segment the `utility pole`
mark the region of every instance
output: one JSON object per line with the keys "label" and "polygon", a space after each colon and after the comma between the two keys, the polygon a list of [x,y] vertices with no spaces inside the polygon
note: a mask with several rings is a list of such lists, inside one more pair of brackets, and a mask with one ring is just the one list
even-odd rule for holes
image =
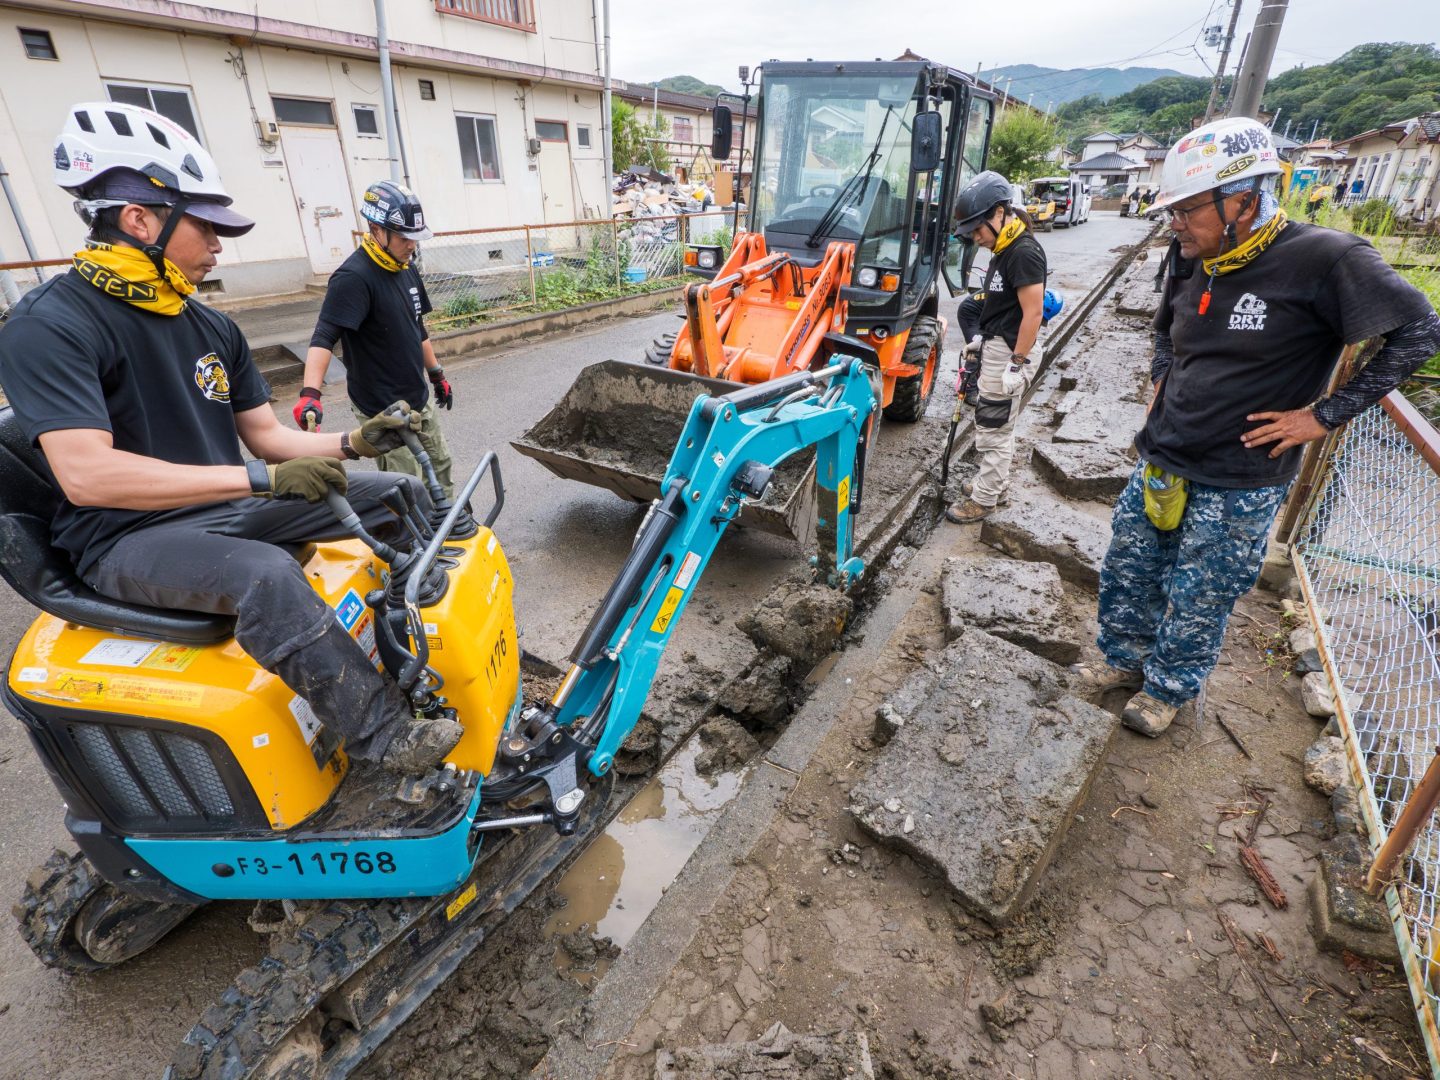
{"label": "utility pole", "polygon": [[395,101],[391,69],[391,61],[385,5],[384,0],[374,0],[377,29],[377,50],[379,59],[382,106],[385,116],[385,127],[392,182],[409,184],[408,169],[402,168],[403,150],[400,143],[399,116]]}
{"label": "utility pole", "polygon": [[1218,100],[1219,89],[1222,83],[1243,0],[1233,0],[1233,7],[1212,87],[1203,122],[1207,123],[1213,118]]}
{"label": "utility pole", "polygon": [[1256,117],[1259,113],[1265,87],[1289,0],[1261,0],[1261,8],[1252,30],[1250,43],[1236,78],[1235,96],[1228,115],[1235,117]]}
{"label": "utility pole", "polygon": [[610,11],[609,0],[600,0],[603,14],[603,57],[602,128],[603,164],[604,170],[602,203],[603,217],[608,218],[613,216],[613,187],[614,181],[613,158],[611,50]]}
{"label": "utility pole", "polygon": [[1312,132],[1308,141],[1312,143],[1315,141],[1319,122],[1317,117],[1312,125]]}

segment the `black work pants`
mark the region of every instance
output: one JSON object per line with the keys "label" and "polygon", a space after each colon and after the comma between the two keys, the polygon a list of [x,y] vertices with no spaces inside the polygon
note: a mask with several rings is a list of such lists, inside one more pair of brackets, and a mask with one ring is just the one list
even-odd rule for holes
{"label": "black work pants", "polygon": [[[309,582],[299,562],[280,545],[339,539],[348,536],[325,503],[252,498],[179,509],[122,537],[86,575],[87,584],[104,595],[140,605],[234,615],[236,641],[258,663],[307,700],[321,722],[344,738],[349,755],[377,761],[411,714],[402,692],[378,671]],[[430,502],[421,485],[411,477],[391,473],[351,472],[347,497],[367,530],[386,539],[399,539],[398,522],[378,501],[394,485],[406,485],[427,512]]]}

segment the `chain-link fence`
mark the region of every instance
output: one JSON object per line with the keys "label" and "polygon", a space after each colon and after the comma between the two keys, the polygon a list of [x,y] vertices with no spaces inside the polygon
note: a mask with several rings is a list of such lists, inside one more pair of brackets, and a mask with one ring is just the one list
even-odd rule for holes
{"label": "chain-link fence", "polygon": [[[1353,421],[1341,435],[1296,536],[1293,553],[1337,703],[1340,723],[1372,846],[1379,852],[1440,748],[1440,434],[1397,392]],[[1440,830],[1431,814],[1401,859],[1387,898],[1433,1068],[1440,1060],[1436,1023],[1440,989]]]}
{"label": "chain-link fence", "polygon": [[563,308],[666,288],[685,281],[683,255],[687,243],[715,243],[729,249],[733,214],[715,211],[697,214],[660,214],[636,217],[438,233],[423,245],[420,263],[434,312],[426,324],[441,330],[477,322]]}

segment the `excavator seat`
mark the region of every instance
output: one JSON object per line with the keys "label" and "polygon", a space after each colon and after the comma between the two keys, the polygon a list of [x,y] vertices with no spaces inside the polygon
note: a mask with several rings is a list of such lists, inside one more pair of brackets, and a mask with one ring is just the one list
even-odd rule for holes
{"label": "excavator seat", "polygon": [[225,615],[151,608],[111,599],[92,590],[76,575],[69,554],[51,544],[50,523],[61,501],[39,451],[31,446],[11,408],[0,408],[0,574],[22,598],[57,618],[103,630],[145,638],[197,645],[220,642],[233,635],[233,617]]}

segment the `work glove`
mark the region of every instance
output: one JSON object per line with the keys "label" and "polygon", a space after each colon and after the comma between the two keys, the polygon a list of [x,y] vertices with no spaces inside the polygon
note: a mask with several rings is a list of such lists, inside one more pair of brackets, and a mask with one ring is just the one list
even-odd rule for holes
{"label": "work glove", "polygon": [[1028,384],[1032,371],[1029,359],[1012,353],[1010,361],[1001,377],[1002,391],[1008,397],[1016,397],[1022,393]]}
{"label": "work glove", "polygon": [[362,457],[373,458],[400,448],[404,445],[401,432],[405,428],[418,433],[421,427],[421,413],[410,409],[408,403],[399,401],[382,412],[369,418],[358,428],[349,433],[348,440],[350,447]]}
{"label": "work glove", "polygon": [[453,406],[453,392],[450,384],[445,377],[442,365],[426,370],[433,389],[436,407],[451,410]]}
{"label": "work glove", "polygon": [[302,499],[311,503],[321,502],[331,488],[343,495],[348,489],[348,480],[343,466],[337,459],[322,457],[302,457],[267,466],[269,491],[255,493],[261,497],[287,499]]}
{"label": "work glove", "polygon": [[983,348],[984,338],[980,335],[976,333],[964,347],[963,352],[968,357],[979,357]]}
{"label": "work glove", "polygon": [[323,419],[323,405],[321,401],[321,389],[306,386],[301,388],[300,395],[292,411],[296,425],[302,430],[312,431],[318,430]]}

